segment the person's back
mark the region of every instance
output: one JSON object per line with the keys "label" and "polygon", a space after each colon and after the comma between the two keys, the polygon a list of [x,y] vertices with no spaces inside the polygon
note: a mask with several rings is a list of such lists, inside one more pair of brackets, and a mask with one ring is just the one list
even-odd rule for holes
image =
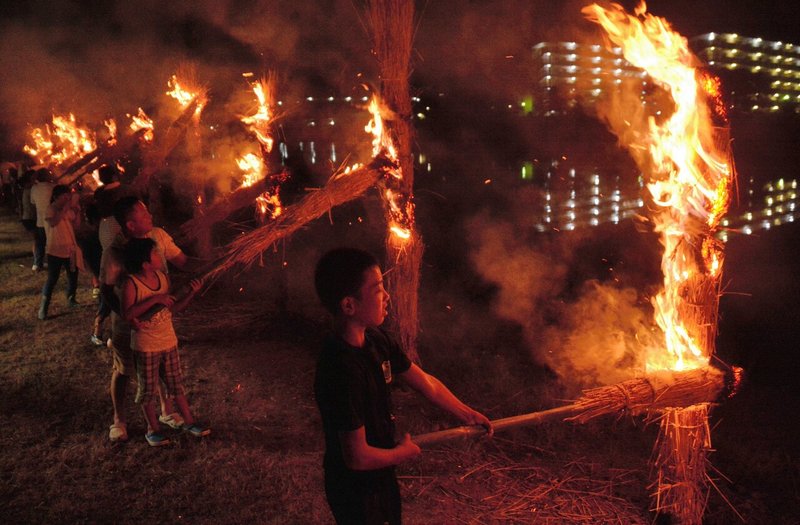
{"label": "person's back", "polygon": [[40,228],[45,228],[46,224],[45,218],[47,209],[49,205],[53,189],[55,185],[49,180],[49,175],[42,173],[40,169],[37,173],[37,181],[31,189],[30,196],[31,203],[36,207],[36,226]]}

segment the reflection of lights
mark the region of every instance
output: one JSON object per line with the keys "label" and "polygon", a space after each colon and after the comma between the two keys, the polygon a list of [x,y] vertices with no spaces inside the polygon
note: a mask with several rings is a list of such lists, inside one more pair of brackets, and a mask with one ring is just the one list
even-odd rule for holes
{"label": "reflection of lights", "polygon": [[598,226],[599,222],[600,221],[596,218],[591,218],[590,221],[590,225],[593,226]]}

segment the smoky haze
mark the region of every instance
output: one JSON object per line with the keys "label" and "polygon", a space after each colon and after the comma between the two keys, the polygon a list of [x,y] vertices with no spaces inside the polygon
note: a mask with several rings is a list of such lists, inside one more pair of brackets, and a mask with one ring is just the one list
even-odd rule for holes
{"label": "smoky haze", "polygon": [[[359,92],[361,83],[378,84],[377,66],[357,0],[339,0],[91,1],[74,2],[36,1],[7,9],[1,23],[0,65],[6,76],[0,87],[0,118],[7,142],[19,151],[32,127],[44,125],[54,113],[74,112],[79,122],[99,131],[105,118],[116,117],[121,129],[129,121],[123,116],[141,107],[158,122],[168,122],[178,114],[174,102],[164,95],[168,78],[182,65],[191,64],[199,81],[208,87],[211,100],[203,119],[223,123],[238,120],[252,102],[252,94],[241,73],[253,72],[256,77],[273,70],[277,76],[278,99],[302,99],[306,96],[342,96]],[[639,287],[595,277],[577,283],[574,268],[586,262],[575,257],[586,240],[577,235],[564,244],[529,242],[530,210],[515,209],[502,219],[466,212],[461,234],[471,238],[465,258],[484,280],[498,287],[492,302],[495,315],[521,325],[532,356],[555,370],[563,379],[581,386],[619,381],[642,365],[635,354],[636,340],[648,337],[648,303]],[[418,24],[415,38],[413,90],[464,96],[464,106],[474,101],[484,110],[494,103],[504,104],[530,92],[533,73],[530,60],[531,46],[542,40],[600,41],[599,30],[583,20],[579,9],[589,2],[529,0],[452,2],[435,0],[417,3]],[[505,163],[498,156],[515,153],[547,138],[534,133],[511,138],[481,122],[482,115],[469,122],[450,121],[438,124],[472,148],[471,156],[482,162],[460,170],[440,164],[435,169],[452,180],[462,178],[445,198],[477,199],[485,191],[479,166]],[[234,132],[215,137],[218,158],[203,168],[207,172],[230,170],[231,162],[253,140]],[[419,146],[429,152],[453,150],[453,144],[438,136]],[[629,263],[627,283],[646,284]],[[487,136],[510,149],[500,152],[485,145]],[[593,261],[602,259],[602,248],[582,254]],[[638,258],[625,254],[602,269]],[[339,131],[344,135],[364,134],[356,127]],[[420,219],[437,229],[436,216]]]}

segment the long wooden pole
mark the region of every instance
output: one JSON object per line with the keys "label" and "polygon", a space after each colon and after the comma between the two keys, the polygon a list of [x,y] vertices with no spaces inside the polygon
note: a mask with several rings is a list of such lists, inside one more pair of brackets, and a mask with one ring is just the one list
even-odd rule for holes
{"label": "long wooden pole", "polygon": [[[542,411],[529,413],[500,419],[492,420],[492,425],[495,432],[511,428],[540,424],[545,422],[567,417],[581,411],[581,406],[573,404]],[[478,436],[486,434],[486,428],[478,425],[462,426],[415,436],[411,439],[419,446],[430,445],[454,439]]]}

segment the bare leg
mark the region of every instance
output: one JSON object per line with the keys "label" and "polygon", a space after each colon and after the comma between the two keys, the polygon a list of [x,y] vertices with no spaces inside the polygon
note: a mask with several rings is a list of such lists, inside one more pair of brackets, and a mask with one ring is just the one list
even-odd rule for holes
{"label": "bare leg", "polygon": [[115,369],[112,374],[110,389],[114,414],[114,423],[121,423],[125,424],[126,420],[125,412],[126,404],[126,393],[129,380],[129,376],[121,374]]}

